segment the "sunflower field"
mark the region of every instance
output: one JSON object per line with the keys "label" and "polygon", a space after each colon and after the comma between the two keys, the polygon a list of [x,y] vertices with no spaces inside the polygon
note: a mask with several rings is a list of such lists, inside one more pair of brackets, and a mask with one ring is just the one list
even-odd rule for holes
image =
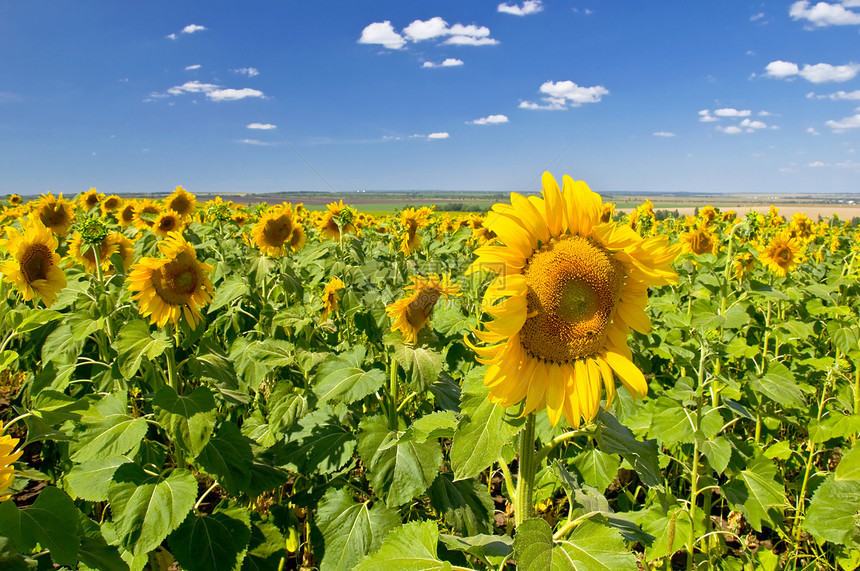
{"label": "sunflower field", "polygon": [[567,175],[559,183],[547,172],[539,195],[513,195],[481,216],[436,212],[431,205],[373,217],[339,201],[318,212],[296,203],[239,205],[219,199],[203,202],[181,187],[163,200],[130,199],[89,190],[72,199],[47,194],[29,203],[14,194],[1,202],[0,258],[0,570],[75,569],[103,571],[395,570],[857,569],[860,556],[860,229],[837,219],[783,218],[775,207],[768,214],[702,208],[696,216],[658,220],[649,201],[625,214]]}

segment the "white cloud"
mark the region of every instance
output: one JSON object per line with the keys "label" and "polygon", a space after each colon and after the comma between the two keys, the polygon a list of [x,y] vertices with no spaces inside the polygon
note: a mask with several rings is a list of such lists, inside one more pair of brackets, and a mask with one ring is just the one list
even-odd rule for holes
{"label": "white cloud", "polygon": [[538,13],[543,10],[542,0],[525,0],[521,6],[514,4],[515,5],[510,5],[503,3],[498,5],[498,12],[521,16]]}
{"label": "white cloud", "polygon": [[834,93],[827,95],[819,95],[817,96],[819,99],[826,98],[833,100],[860,100],[860,90],[848,92],[840,90]]}
{"label": "white cloud", "polygon": [[819,135],[819,133],[812,127],[808,127],[810,128],[807,128],[806,132],[812,135]]}
{"label": "white cloud", "polygon": [[217,84],[203,83],[195,80],[187,82],[181,85],[169,88],[165,94],[153,93],[144,101],[151,101],[167,97],[170,95],[176,96],[188,93],[201,93],[205,94],[207,98],[213,101],[234,101],[250,97],[265,97],[262,91],[246,88],[240,89],[222,88]]}
{"label": "white cloud", "polygon": [[253,67],[248,67],[244,68],[233,69],[232,71],[239,74],[244,75],[248,77],[254,77],[260,74],[259,70]]}
{"label": "white cloud", "polygon": [[750,17],[750,21],[756,21],[761,19],[765,17],[765,14],[762,12],[755,14]]}
{"label": "white cloud", "polygon": [[739,110],[732,108],[721,108],[714,111],[714,115],[721,117],[747,117],[751,115],[751,110]]}
{"label": "white cloud", "polygon": [[770,77],[783,78],[793,76],[799,74],[799,69],[796,63],[781,61],[783,60],[776,60],[768,64],[765,69],[765,75]]}
{"label": "white cloud", "polygon": [[860,13],[846,9],[846,6],[851,7],[856,7],[859,3],[846,1],[839,3],[818,2],[811,7],[809,1],[802,0],[793,3],[790,8],[789,13],[792,18],[796,20],[804,19],[818,27],[822,27],[832,25],[855,25],[860,24]]}
{"label": "white cloud", "polygon": [[699,119],[700,122],[715,122],[720,120],[718,118],[711,115],[709,110],[705,109],[698,112],[700,118]]}
{"label": "white cloud", "polygon": [[182,29],[181,33],[186,34],[191,34],[200,31],[204,31],[208,29],[205,26],[192,24],[186,26]]}
{"label": "white cloud", "polygon": [[675,133],[662,131],[658,131],[653,133],[653,136],[671,138],[671,137],[675,137]]}
{"label": "white cloud", "polygon": [[462,66],[465,63],[463,61],[455,58],[447,58],[440,63],[436,63],[427,61],[423,63],[422,67],[425,68],[450,67]]}
{"label": "white cloud", "polygon": [[219,86],[214,84],[204,83],[195,80],[193,81],[187,82],[179,86],[175,86],[168,89],[167,93],[171,95],[179,95],[185,93],[209,93],[219,88]]}
{"label": "white cloud", "polygon": [[782,79],[792,78],[799,76],[813,83],[836,82],[843,82],[853,79],[860,71],[860,64],[852,63],[836,66],[825,63],[820,63],[812,65],[806,64],[801,68],[795,63],[778,60],[770,63],[766,66],[765,76]]}
{"label": "white cloud", "polygon": [[444,43],[450,45],[496,45],[498,41],[489,37],[490,29],[484,26],[455,24],[450,27],[447,22],[440,17],[434,17],[426,21],[416,20],[403,29],[404,36],[412,42],[418,42],[448,36]]}
{"label": "white cloud", "polygon": [[738,125],[742,128],[746,128],[748,132],[753,132],[754,130],[767,128],[767,125],[763,122],[755,120],[745,119]]}
{"label": "white cloud", "polygon": [[570,106],[577,107],[586,103],[593,103],[601,101],[603,95],[608,95],[609,91],[602,86],[583,87],[578,85],[571,80],[557,82],[547,81],[541,85],[540,92],[547,95],[541,99],[545,102],[542,104],[525,101],[521,102],[519,107],[525,109],[560,110],[566,109]]}
{"label": "white cloud", "polygon": [[831,120],[828,121],[824,124],[836,132],[840,132],[849,129],[860,128],[860,112],[850,117],[847,117],[839,121]]}
{"label": "white cloud", "polygon": [[403,33],[410,41],[415,42],[431,39],[449,34],[448,29],[448,25],[446,21],[440,17],[434,17],[426,21],[416,20],[403,29]]}
{"label": "white cloud", "polygon": [[801,77],[813,83],[820,83],[832,81],[837,82],[842,82],[850,80],[854,78],[860,70],[860,65],[854,63],[850,63],[846,65],[836,66],[824,63],[812,65],[805,65],[800,73]]}
{"label": "white cloud", "polygon": [[394,30],[390,21],[386,21],[373,23],[365,27],[362,32],[358,42],[364,44],[378,44],[390,49],[400,49],[405,45],[406,41],[403,37]]}
{"label": "white cloud", "polygon": [[272,130],[276,129],[276,125],[268,123],[262,124],[264,123],[250,123],[245,127],[249,129],[264,130]]}
{"label": "white cloud", "polygon": [[201,68],[202,66],[199,64],[193,64],[195,65],[190,65],[185,67],[186,72],[187,71],[192,70],[196,70]]}
{"label": "white cloud", "polygon": [[249,98],[262,98],[264,95],[262,91],[249,88],[237,89],[228,88],[224,89],[216,89],[206,94],[209,99],[213,101],[234,101]]}
{"label": "white cloud", "polygon": [[814,161],[806,164],[807,167],[816,168],[825,167],[830,165],[821,161]]}
{"label": "white cloud", "polygon": [[741,128],[737,126],[727,126],[725,127],[721,126],[717,126],[717,130],[727,134],[738,134],[744,132]]}
{"label": "white cloud", "polygon": [[478,125],[499,124],[503,123],[507,123],[509,120],[507,116],[500,114],[491,115],[468,122],[467,123]]}
{"label": "white cloud", "polygon": [[243,139],[239,142],[246,144],[256,146],[273,146],[278,143],[272,142],[268,142],[262,141],[255,139]]}
{"label": "white cloud", "polygon": [[435,132],[427,135],[427,139],[433,140],[434,139],[446,139],[450,137],[449,133],[445,132]]}

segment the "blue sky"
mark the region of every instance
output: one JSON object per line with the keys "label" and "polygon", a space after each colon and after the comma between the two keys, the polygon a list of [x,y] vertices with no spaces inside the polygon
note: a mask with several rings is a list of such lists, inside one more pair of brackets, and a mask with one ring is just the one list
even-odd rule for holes
{"label": "blue sky", "polygon": [[860,0],[823,2],[581,1],[532,0],[515,3],[444,1],[367,1],[139,2],[0,0],[0,194],[77,193],[93,187],[104,193],[169,192],[179,184],[196,193],[332,190],[345,194],[359,190],[536,190],[543,170],[584,180],[596,191],[787,192],[860,192]]}

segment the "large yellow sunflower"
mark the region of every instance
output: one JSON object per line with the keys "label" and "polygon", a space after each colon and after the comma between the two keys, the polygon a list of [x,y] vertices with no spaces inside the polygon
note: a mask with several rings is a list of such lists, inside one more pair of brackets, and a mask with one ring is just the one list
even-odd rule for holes
{"label": "large yellow sunflower", "polygon": [[42,194],[37,204],[36,210],[41,223],[59,237],[64,238],[67,234],[73,222],[73,213],[72,204],[63,198],[61,192],[58,197],[54,197],[52,193]]}
{"label": "large yellow sunflower", "polygon": [[759,257],[762,263],[770,272],[781,277],[785,277],[789,271],[795,269],[801,260],[803,247],[800,239],[791,237],[790,232],[786,230],[774,236],[766,246],[760,250]]}
{"label": "large yellow sunflower", "polygon": [[58,245],[57,238],[37,219],[25,219],[22,225],[23,233],[12,227],[7,227],[6,231],[9,238],[0,241],[0,245],[10,253],[11,259],[0,262],[0,270],[3,274],[4,281],[14,284],[20,291],[25,301],[30,301],[37,295],[48,308],[57,300],[57,294],[67,286],[64,272],[60,267],[60,256],[56,252]]}
{"label": "large yellow sunflower", "polygon": [[119,211],[117,217],[117,221],[123,226],[130,226],[134,223],[136,216],[137,205],[135,201],[126,201]]}
{"label": "large yellow sunflower", "polygon": [[681,248],[669,245],[666,235],[643,240],[631,227],[601,222],[602,199],[583,182],[564,176],[562,192],[551,174],[543,173],[543,196],[528,198],[513,192],[510,204],[495,204],[486,224],[497,234],[498,245],[489,245],[476,249],[477,257],[468,271],[488,270],[499,274],[484,293],[483,310],[494,318],[474,333],[485,346],[475,347],[480,362],[488,365],[484,381],[489,388],[491,401],[510,407],[524,401],[523,415],[545,407],[552,425],[563,415],[572,427],[594,418],[600,406],[602,385],[610,403],[615,395],[614,376],[634,395],[644,395],[648,389],[642,372],[633,364],[626,340],[630,328],[644,333],[650,329],[650,320],[645,311],[648,287],[677,282],[677,275],[671,267]]}
{"label": "large yellow sunflower", "polygon": [[14,480],[14,476],[15,470],[12,465],[22,455],[22,449],[14,452],[15,446],[19,443],[19,439],[15,438],[5,433],[4,427],[2,421],[0,421],[0,501],[4,501],[11,496],[5,492],[11,487]]}
{"label": "large yellow sunflower", "polygon": [[184,217],[190,217],[193,213],[196,207],[196,198],[194,194],[188,192],[181,186],[177,186],[175,191],[165,199],[165,206],[168,210],[172,210]]}
{"label": "large yellow sunflower", "polygon": [[450,275],[439,276],[431,273],[428,277],[416,276],[409,277],[413,283],[403,288],[412,294],[391,304],[386,307],[387,313],[392,320],[391,331],[400,331],[406,343],[415,343],[419,332],[428,322],[434,307],[441,296],[460,295],[460,287],[458,283],[450,284]]}
{"label": "large yellow sunflower", "polygon": [[158,246],[164,258],[151,258],[145,257],[132,266],[128,276],[128,291],[136,292],[132,298],[138,301],[140,314],[144,317],[150,316],[150,322],[161,328],[169,321],[175,325],[183,314],[191,327],[195,328],[202,319],[199,308],[208,304],[212,300],[213,288],[208,275],[213,269],[211,265],[198,261],[194,247],[185,240],[181,234],[173,231]]}
{"label": "large yellow sunflower", "polygon": [[339,310],[338,301],[338,291],[344,289],[345,285],[341,279],[333,276],[324,288],[323,297],[324,308],[320,316],[320,322],[326,321],[331,313]]}
{"label": "large yellow sunflower", "polygon": [[261,252],[265,255],[273,257],[280,257],[284,255],[290,244],[294,227],[293,213],[290,207],[284,205],[271,209],[261,217],[251,230],[251,237]]}

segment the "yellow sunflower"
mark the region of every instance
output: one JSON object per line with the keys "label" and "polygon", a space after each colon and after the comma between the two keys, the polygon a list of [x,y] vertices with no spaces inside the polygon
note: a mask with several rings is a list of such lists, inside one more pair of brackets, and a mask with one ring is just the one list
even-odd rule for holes
{"label": "yellow sunflower", "polygon": [[732,265],[733,277],[738,280],[741,280],[751,271],[755,264],[756,260],[752,253],[746,252],[742,252],[735,256]]}
{"label": "yellow sunflower", "polygon": [[93,208],[98,207],[104,198],[104,195],[99,193],[95,188],[91,188],[90,190],[80,194],[77,198],[77,202],[78,208],[85,212],[87,212]]}
{"label": "yellow sunflower", "polygon": [[427,277],[417,276],[410,277],[412,284],[405,287],[404,289],[413,293],[407,297],[396,301],[386,307],[386,312],[393,321],[391,331],[400,331],[406,343],[415,343],[419,332],[428,322],[434,307],[441,296],[460,295],[460,287],[458,283],[450,284],[450,275],[445,275],[441,278],[435,274],[431,274]]}
{"label": "yellow sunflower", "polygon": [[16,206],[21,204],[22,200],[21,196],[17,194],[12,194],[10,195],[9,196],[8,201],[11,206]]}
{"label": "yellow sunflower", "polygon": [[290,239],[290,247],[294,253],[301,250],[305,247],[307,240],[307,234],[302,224],[296,223],[293,228]]}
{"label": "yellow sunflower", "polygon": [[13,483],[15,470],[11,465],[22,455],[22,450],[13,452],[20,440],[5,433],[5,430],[2,421],[0,421],[0,502],[9,499],[10,495],[6,493]]}
{"label": "yellow sunflower", "polygon": [[151,200],[147,199],[142,199],[137,204],[134,211],[134,222],[135,226],[141,229],[152,229],[155,220],[162,212],[162,208],[157,204]]}
{"label": "yellow sunflower", "polygon": [[155,219],[150,229],[159,237],[164,238],[171,232],[183,232],[185,225],[183,218],[180,214],[172,210],[168,210],[160,213]]}
{"label": "yellow sunflower", "polygon": [[340,239],[341,234],[355,233],[357,229],[353,223],[355,216],[355,212],[341,200],[338,202],[333,202],[327,205],[327,209],[316,225],[324,237],[336,240]]}
{"label": "yellow sunflower", "polygon": [[338,291],[344,289],[345,285],[340,278],[334,277],[324,286],[323,298],[324,308],[320,316],[320,321],[322,322],[326,321],[331,313],[338,310]]}
{"label": "yellow sunflower", "polygon": [[783,231],[773,237],[767,245],[759,251],[759,257],[762,263],[769,271],[778,276],[785,277],[788,272],[796,268],[802,259],[802,244],[800,239],[791,237],[789,231]]}
{"label": "yellow sunflower", "polygon": [[213,269],[211,265],[198,261],[194,247],[186,241],[180,233],[172,232],[158,246],[164,258],[143,257],[131,267],[128,277],[128,290],[136,293],[131,297],[139,302],[139,313],[144,317],[150,316],[150,322],[161,328],[169,321],[175,325],[183,314],[191,327],[195,328],[202,319],[199,308],[208,304],[212,300],[213,288],[208,275]]}
{"label": "yellow sunflower", "polygon": [[600,406],[602,385],[609,405],[615,394],[614,376],[634,395],[645,395],[647,387],[644,375],[634,364],[626,340],[630,328],[643,333],[650,329],[650,320],[645,311],[648,287],[676,283],[678,274],[670,267],[681,247],[669,245],[666,235],[643,240],[630,226],[601,222],[602,199],[583,182],[564,176],[562,192],[551,174],[543,173],[543,197],[525,197],[513,192],[510,204],[496,204],[487,218],[501,245],[489,245],[476,249],[477,257],[467,272],[488,270],[498,274],[485,293],[482,310],[494,318],[474,333],[484,346],[474,347],[479,361],[488,365],[484,381],[489,388],[491,401],[510,407],[524,401],[522,415],[545,407],[552,425],[563,415],[574,428],[594,418]]}
{"label": "yellow sunflower", "polygon": [[123,226],[131,226],[135,222],[137,205],[135,201],[127,201],[121,208],[117,217],[118,222]]}
{"label": "yellow sunflower", "polygon": [[261,217],[251,230],[251,236],[260,251],[265,255],[273,257],[279,257],[284,256],[291,242],[294,226],[292,209],[285,204],[271,209]]}
{"label": "yellow sunflower", "polygon": [[400,250],[407,256],[420,247],[421,243],[421,237],[418,233],[418,230],[426,226],[430,211],[422,209],[417,210],[411,207],[402,211],[399,217],[399,222],[403,230],[401,237],[401,245]]}
{"label": "yellow sunflower", "polygon": [[63,198],[61,192],[58,197],[54,197],[52,193],[48,193],[41,196],[36,207],[37,214],[42,224],[49,229],[56,235],[63,238],[67,235],[73,221],[73,213],[72,204]]}
{"label": "yellow sunflower", "polygon": [[56,301],[59,292],[67,286],[64,272],[60,267],[60,256],[56,252],[58,245],[57,238],[38,219],[25,219],[22,225],[23,233],[12,227],[7,227],[6,231],[9,238],[0,240],[0,246],[4,247],[11,255],[11,259],[0,262],[0,271],[5,282],[14,284],[20,291],[25,301],[30,301],[37,295],[48,308]]}
{"label": "yellow sunflower", "polygon": [[248,213],[242,209],[237,209],[231,217],[232,222],[241,228],[248,221],[249,217]]}
{"label": "yellow sunflower", "polygon": [[123,205],[123,201],[118,195],[112,194],[105,197],[100,204],[100,208],[103,216],[108,214],[106,213],[118,211]]}
{"label": "yellow sunflower", "polygon": [[696,255],[707,254],[717,254],[719,246],[719,238],[710,231],[706,225],[702,225],[680,235],[680,239],[682,246],[682,251],[686,253],[691,253]]}
{"label": "yellow sunflower", "polygon": [[135,259],[134,242],[120,232],[115,232],[110,234],[108,238],[112,244],[116,246],[115,252],[121,257],[123,266],[123,271],[128,272]]}
{"label": "yellow sunflower", "polygon": [[[79,233],[75,233],[69,243],[69,249],[67,257],[69,266],[76,262],[80,262],[88,273],[96,273],[96,266],[95,257],[92,246],[84,241],[83,236]],[[97,246],[99,257],[99,263],[102,271],[107,271],[110,266],[110,257],[119,250],[115,243],[108,234]]]}
{"label": "yellow sunflower", "polygon": [[196,207],[196,198],[194,194],[188,192],[181,186],[177,186],[175,191],[165,199],[164,203],[166,209],[174,211],[183,217],[190,217],[193,213]]}

